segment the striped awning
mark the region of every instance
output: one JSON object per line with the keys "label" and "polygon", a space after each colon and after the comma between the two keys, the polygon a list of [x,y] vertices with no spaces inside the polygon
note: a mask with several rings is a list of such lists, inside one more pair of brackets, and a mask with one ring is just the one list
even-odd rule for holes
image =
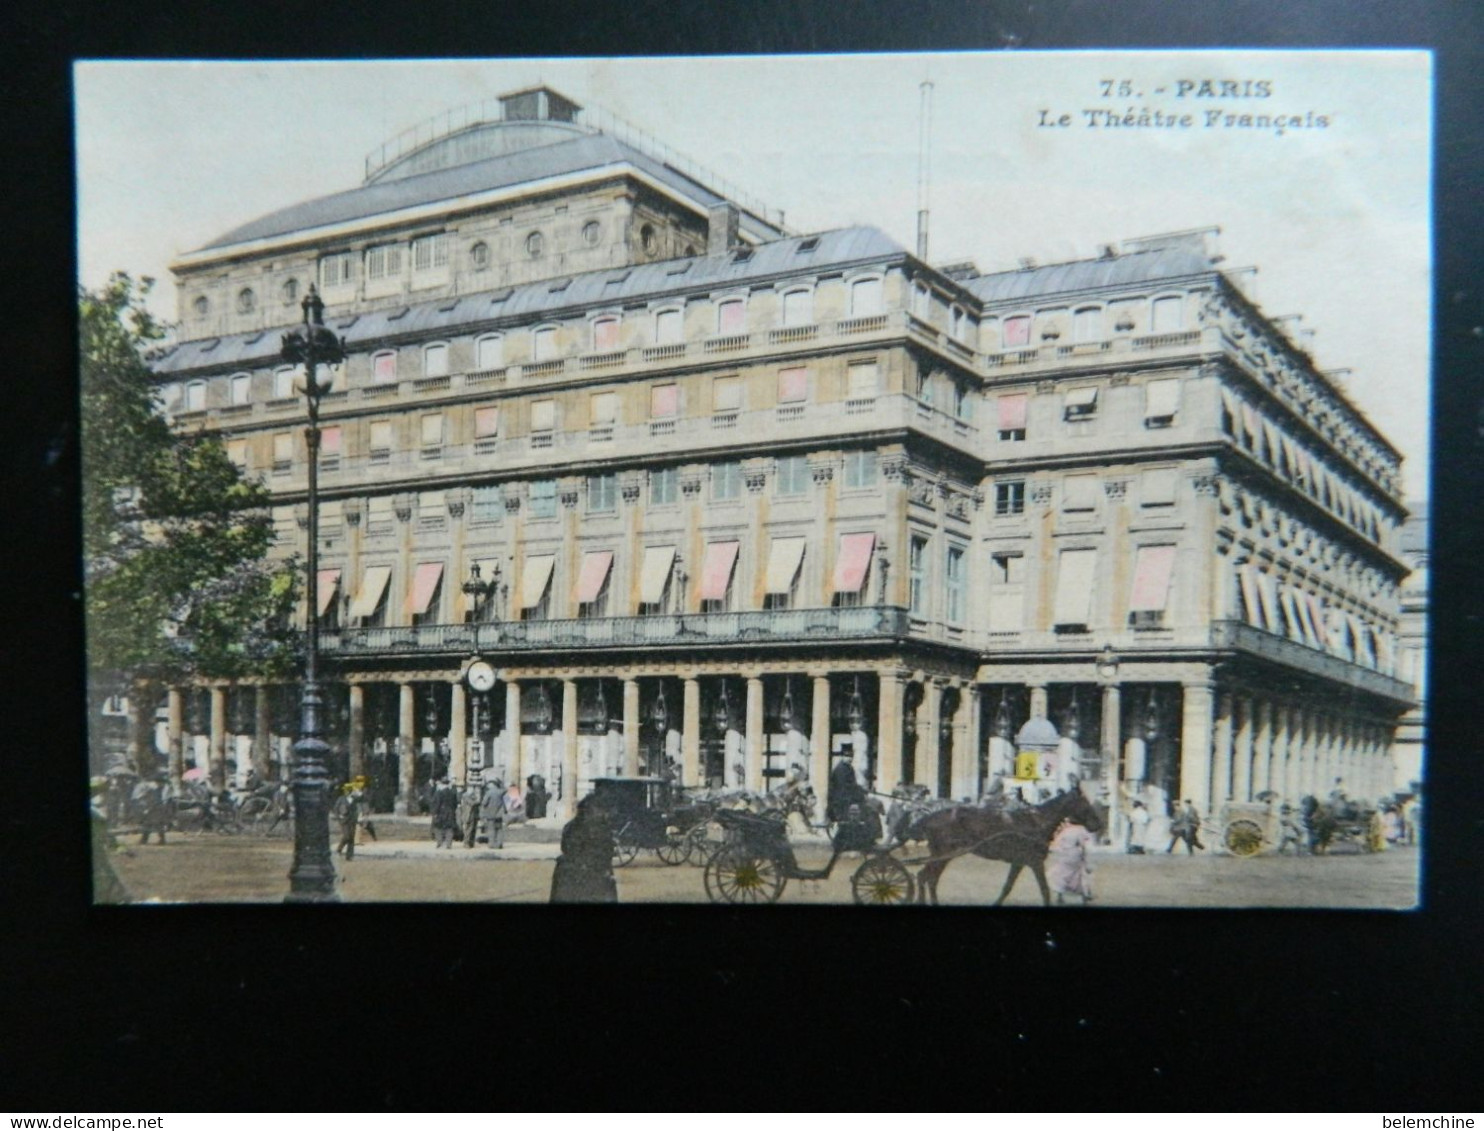
{"label": "striped awning", "polygon": [[579,604],[591,603],[597,599],[607,579],[614,555],[612,551],[587,551],[584,555],[577,588],[576,599]]}
{"label": "striped awning", "polygon": [[316,616],[323,617],[335,597],[341,575],[341,569],[322,569],[317,572],[317,605]]}
{"label": "striped awning", "polygon": [[1029,398],[1027,394],[1002,394],[997,399],[998,429],[1004,431],[1026,429]]}
{"label": "striped awning", "polygon": [[859,593],[867,578],[876,538],[874,533],[841,534],[839,542],[839,551],[833,581],[834,591],[841,593]]}
{"label": "striped awning", "polygon": [[412,586],[409,592],[407,608],[410,615],[423,615],[427,613],[432,599],[437,589],[443,573],[443,562],[418,563],[415,571]]}
{"label": "striped awning", "polygon": [[666,584],[670,577],[676,549],[674,546],[659,546],[646,548],[641,571],[641,587],[640,599],[642,603],[652,605],[661,603],[664,598]]}
{"label": "striped awning", "polygon": [[737,541],[709,543],[706,548],[701,577],[699,598],[703,600],[718,601],[725,599],[740,545]]}
{"label": "striped awning", "polygon": [[350,609],[350,615],[354,617],[365,617],[373,615],[379,605],[390,578],[391,566],[372,566],[365,570],[361,587]]}
{"label": "striped awning", "polygon": [[766,574],[766,593],[771,594],[786,594],[790,592],[800,567],[807,540],[801,536],[772,539]]}
{"label": "striped awning", "polygon": [[532,555],[525,559],[521,582],[521,608],[526,609],[539,605],[548,588],[554,567],[555,555]]}
{"label": "striped awning", "polygon": [[1176,552],[1175,545],[1139,546],[1136,555],[1135,571],[1129,611],[1161,611],[1166,608]]}

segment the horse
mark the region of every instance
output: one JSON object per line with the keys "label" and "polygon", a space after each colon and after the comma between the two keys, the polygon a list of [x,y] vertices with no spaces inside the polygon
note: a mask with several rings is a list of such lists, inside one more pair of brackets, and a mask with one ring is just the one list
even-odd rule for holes
{"label": "horse", "polygon": [[1096,808],[1078,789],[1061,793],[1039,805],[1013,809],[961,806],[927,815],[918,826],[929,847],[931,856],[918,875],[918,902],[938,904],[937,882],[945,869],[954,858],[970,853],[985,859],[1009,862],[1010,872],[994,906],[1003,904],[1023,869],[1030,868],[1038,883],[1045,905],[1052,903],[1044,868],[1051,840],[1063,820],[1069,819],[1096,833],[1103,825]]}
{"label": "horse", "polygon": [[1323,856],[1336,841],[1360,838],[1370,848],[1364,838],[1368,835],[1373,811],[1358,803],[1347,799],[1327,804],[1308,794],[1301,799],[1300,808],[1309,836],[1311,853]]}

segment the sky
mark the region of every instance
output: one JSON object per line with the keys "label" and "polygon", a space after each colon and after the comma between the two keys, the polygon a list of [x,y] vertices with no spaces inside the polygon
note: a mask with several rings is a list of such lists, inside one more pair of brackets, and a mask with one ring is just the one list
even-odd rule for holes
{"label": "sky", "polygon": [[[1173,51],[556,60],[261,62],[79,62],[75,71],[80,282],[98,287],[115,269],[158,279],[152,306],[167,321],[176,317],[170,260],[265,212],[361,184],[366,155],[404,129],[456,107],[539,82],[625,120],[774,209],[798,232],[872,224],[910,249],[915,245],[923,80],[932,82],[929,153],[930,261],[974,261],[982,271],[1096,255],[1102,245],[1156,233],[1218,226],[1223,267],[1259,269],[1240,280],[1269,316],[1303,315],[1290,325],[1323,370],[1350,369],[1339,379],[1350,398],[1403,454],[1407,496],[1427,496],[1430,322],[1431,59],[1425,52],[1191,52]],[[1261,126],[1257,114],[1298,123]]]}

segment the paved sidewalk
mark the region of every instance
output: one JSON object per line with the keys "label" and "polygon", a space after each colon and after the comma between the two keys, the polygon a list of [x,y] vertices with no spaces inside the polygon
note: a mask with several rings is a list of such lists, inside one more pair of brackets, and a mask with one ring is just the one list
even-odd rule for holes
{"label": "paved sidewalk", "polygon": [[394,840],[376,841],[356,847],[355,859],[427,859],[434,858],[452,861],[555,860],[560,852],[558,843],[519,843],[508,841],[503,848],[492,849],[482,843],[471,849],[458,842],[448,849],[439,849],[432,840]]}

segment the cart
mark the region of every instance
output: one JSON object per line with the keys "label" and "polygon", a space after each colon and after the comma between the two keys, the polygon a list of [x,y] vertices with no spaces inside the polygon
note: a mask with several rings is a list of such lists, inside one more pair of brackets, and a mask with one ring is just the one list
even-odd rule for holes
{"label": "cart", "polygon": [[650,777],[600,778],[594,780],[593,796],[609,815],[614,832],[614,860],[617,867],[634,862],[641,850],[653,850],[664,864],[673,866],[685,863],[692,856],[697,838],[690,834],[698,827],[703,829],[712,814],[709,806],[685,804],[680,789],[667,779]]}

